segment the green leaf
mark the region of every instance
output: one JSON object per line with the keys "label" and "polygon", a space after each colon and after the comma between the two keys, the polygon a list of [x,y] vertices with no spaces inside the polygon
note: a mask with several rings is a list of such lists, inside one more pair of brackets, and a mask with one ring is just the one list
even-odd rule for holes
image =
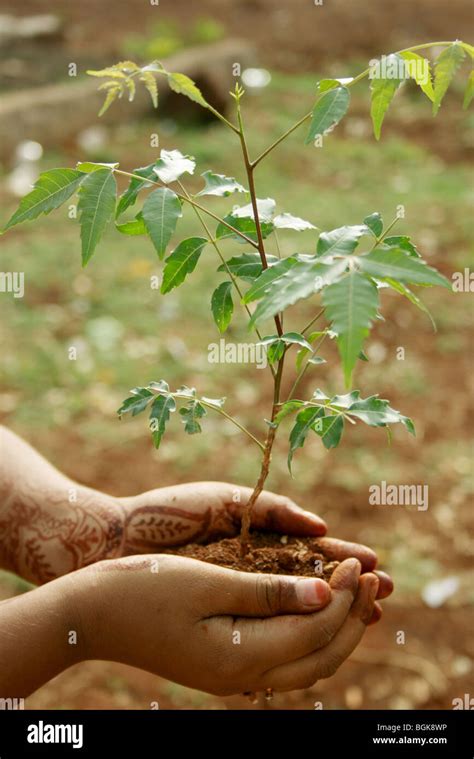
{"label": "green leaf", "polygon": [[187,275],[194,271],[197,263],[204,247],[208,241],[206,238],[198,237],[193,237],[184,240],[177,246],[166,260],[166,264],[164,268],[162,285],[161,286],[161,293],[166,294],[183,282]]}
{"label": "green leaf", "polygon": [[[387,110],[402,80],[399,76],[394,76],[390,78],[384,78],[376,75],[381,72],[377,67],[371,80],[371,116],[373,124],[374,134],[377,140],[380,140],[381,127]],[[400,66],[401,60],[398,55],[393,54],[386,57],[381,63],[385,65],[387,74],[392,74],[404,70],[404,65]]]}
{"label": "green leaf", "polygon": [[[298,351],[295,364],[296,364],[296,370],[299,372],[302,366],[305,357],[312,352],[304,348]],[[306,363],[313,365],[318,365],[323,364],[328,362],[325,359],[319,356],[315,355],[315,356],[310,355]]]}
{"label": "green leaf", "polygon": [[172,395],[160,395],[155,398],[151,408],[150,419],[150,428],[154,445],[158,449],[166,429],[166,425],[170,418],[170,413],[176,410],[176,404]]}
{"label": "green leaf", "polygon": [[318,417],[313,423],[312,428],[321,438],[326,449],[336,448],[340,442],[344,427],[344,419],[342,415],[343,414],[325,415],[323,409],[320,409]]}
{"label": "green leaf", "polygon": [[282,336],[276,334],[263,337],[261,341],[258,343],[268,347],[267,356],[270,363],[273,363],[281,358],[287,346],[292,344],[296,344],[311,351],[312,350],[311,344],[300,333],[288,332],[281,335]]}
{"label": "green leaf", "polygon": [[144,179],[139,179],[135,177],[131,178],[129,185],[126,191],[120,196],[116,211],[116,219],[126,210],[135,203],[141,189],[146,188],[151,186],[151,183],[147,181],[155,178],[154,170],[155,162],[147,166],[134,169],[132,173]]}
{"label": "green leaf", "polygon": [[304,405],[304,401],[294,399],[293,400],[287,401],[282,405],[279,412],[275,416],[274,421],[278,426],[284,418],[299,408]]}
{"label": "green leaf", "polygon": [[66,168],[59,168],[42,173],[36,182],[32,191],[23,197],[20,202],[19,207],[4,227],[4,231],[18,224],[35,219],[42,214],[47,214],[61,205],[75,193],[85,176],[84,172]]}
{"label": "green leaf", "polygon": [[194,81],[184,74],[178,73],[167,73],[168,82],[171,89],[178,94],[183,94],[191,100],[208,109],[209,105],[204,98],[201,92],[196,85]]}
{"label": "green leaf", "polygon": [[389,406],[389,401],[377,397],[379,396],[372,396],[366,399],[358,399],[349,405],[347,409],[348,414],[361,420],[370,426],[383,427],[387,425],[401,422],[414,436],[415,432],[412,420],[404,416],[398,411]]}
{"label": "green leaf", "polygon": [[348,110],[350,99],[350,94],[348,89],[342,86],[338,86],[328,90],[318,99],[312,112],[312,119],[306,140],[306,144],[313,142],[317,136],[326,134],[330,130],[339,122]]}
{"label": "green leaf", "polygon": [[220,174],[216,174],[209,170],[200,175],[205,179],[205,185],[204,189],[197,193],[196,197],[206,195],[210,195],[222,197],[226,197],[235,192],[248,192],[245,188],[233,178],[230,178]]}
{"label": "green leaf", "polygon": [[168,151],[163,149],[160,153],[160,159],[154,164],[153,171],[163,183],[168,184],[176,181],[184,173],[193,174],[196,164],[194,158],[188,155],[184,156],[179,150],[174,150]]}
{"label": "green leaf", "polygon": [[206,409],[199,401],[193,400],[186,406],[181,408],[179,412],[183,418],[182,421],[184,425],[185,432],[191,435],[202,432],[202,429],[200,425],[199,420],[207,414]]}
{"label": "green leaf", "polygon": [[377,212],[375,212],[364,218],[364,223],[370,230],[375,238],[379,238],[383,231],[383,220],[381,214]]}
{"label": "green leaf", "polygon": [[148,195],[143,206],[143,218],[147,229],[159,257],[163,258],[168,244],[176,228],[177,222],[182,215],[181,204],[176,194],[167,188],[159,188]]}
{"label": "green leaf", "polygon": [[120,224],[116,224],[116,229],[121,233],[126,235],[133,236],[143,235],[147,234],[147,229],[144,222],[141,211],[134,219],[124,223]]}
{"label": "green leaf", "polygon": [[117,413],[120,417],[125,413],[131,412],[131,416],[135,416],[144,410],[154,395],[150,390],[144,387],[141,387],[131,390],[132,396],[124,400]]}
{"label": "green leaf", "polygon": [[360,239],[363,235],[368,233],[369,229],[365,224],[361,225],[345,226],[330,231],[321,233],[317,245],[317,256],[337,254],[346,255],[353,253]]}
{"label": "green leaf", "polygon": [[284,353],[286,345],[284,341],[277,338],[274,342],[269,345],[267,352],[267,357],[268,361],[272,364],[279,361],[282,357]]}
{"label": "green leaf", "polygon": [[[262,263],[259,253],[244,253],[228,260],[225,264],[221,264],[216,271],[223,272],[230,271],[235,277],[239,277],[245,281],[252,282],[262,273]],[[269,267],[280,260],[276,256],[268,255],[266,256]]]}
{"label": "green leaf", "polygon": [[291,465],[294,453],[299,448],[303,447],[307,437],[308,432],[312,429],[312,426],[320,414],[320,408],[312,407],[306,407],[297,414],[295,423],[291,431],[289,440],[290,444],[288,456],[288,468],[291,474]]}
{"label": "green leaf", "polygon": [[274,227],[284,229],[291,229],[297,231],[302,231],[317,228],[309,222],[298,217],[296,217],[288,213],[284,213],[276,216],[273,220]]}
{"label": "green leaf", "polygon": [[[298,260],[287,268],[280,276],[271,278],[270,272],[280,264],[277,264],[264,272],[254,283],[243,299],[248,302],[258,296],[261,300],[251,318],[250,326],[264,319],[269,318],[282,311],[299,300],[309,297],[320,290],[325,286],[337,280],[343,273],[347,267],[347,262],[343,260],[338,260],[334,263],[328,265],[311,258],[310,260]],[[262,286],[265,277],[265,284],[264,291],[262,294]],[[283,259],[282,264],[290,259]]]}
{"label": "green leaf", "polygon": [[81,213],[80,219],[82,251],[82,263],[84,267],[91,258],[95,249],[115,211],[116,195],[116,182],[113,173],[109,170],[104,168],[95,171],[86,176],[80,187],[78,209]]}
{"label": "green leaf", "polygon": [[474,46],[473,46],[468,43],[460,41],[458,41],[462,48],[474,59]]}
{"label": "green leaf", "polygon": [[413,256],[420,258],[421,256],[416,247],[411,241],[410,237],[403,235],[398,235],[384,238],[383,244],[392,247],[396,247],[400,248],[408,253]]}
{"label": "green leaf", "polygon": [[322,301],[326,311],[326,316],[331,322],[332,329],[338,334],[337,341],[342,361],[346,386],[350,385],[353,370],[372,322],[377,313],[378,301],[378,292],[376,286],[362,275],[352,269],[339,281],[328,286],[323,292]]}
{"label": "green leaf", "polygon": [[166,392],[167,394],[169,391],[169,386],[168,384],[165,380],[161,379],[157,381],[153,381],[149,383],[149,387],[157,390]]}
{"label": "green leaf", "polygon": [[366,274],[381,279],[390,278],[396,281],[421,285],[440,285],[451,289],[451,283],[443,276],[433,268],[428,266],[421,258],[414,257],[404,250],[397,248],[378,248],[365,255],[358,257],[357,260],[360,267]]}
{"label": "green leaf", "polygon": [[103,163],[89,162],[78,162],[76,165],[76,169],[81,172],[86,173],[90,173],[99,169],[104,168],[111,170],[118,168],[119,164],[118,162],[112,163]]}
{"label": "green leaf", "polygon": [[231,291],[233,282],[227,281],[220,284],[213,293],[211,301],[211,308],[215,322],[220,332],[225,332],[230,323],[233,312],[233,304]]}
{"label": "green leaf", "polygon": [[465,52],[462,46],[458,43],[454,43],[441,52],[435,63],[434,93],[433,108],[433,114],[436,115],[440,107],[441,103],[456,72],[465,57]]}
{"label": "green leaf", "polygon": [[[260,222],[271,222],[275,213],[276,203],[274,199],[270,198],[256,200],[257,211]],[[234,207],[232,211],[232,216],[239,218],[249,218],[254,219],[255,217],[252,202],[244,206],[238,207]]]}
{"label": "green leaf", "polygon": [[124,91],[123,83],[115,81],[109,81],[100,85],[98,89],[101,90],[106,90],[106,96],[102,106],[98,113],[98,117],[102,117],[116,99],[121,97]]}
{"label": "green leaf", "polygon": [[340,86],[340,80],[334,79],[326,78],[328,79],[322,79],[318,84],[318,92],[323,93],[336,87]]}
{"label": "green leaf", "polygon": [[413,304],[426,314],[430,320],[434,331],[437,332],[436,324],[432,315],[428,308],[418,296],[410,290],[407,286],[402,283],[386,277],[384,281],[395,291],[403,295]]}
{"label": "green leaf", "polygon": [[285,332],[281,336],[276,334],[263,337],[259,344],[266,345],[270,345],[280,340],[284,343],[288,345],[293,344],[297,344],[311,351],[312,347],[311,345],[302,334],[294,332]]}
{"label": "green leaf", "polygon": [[298,260],[294,255],[281,260],[264,270],[258,278],[245,294],[242,300],[243,303],[248,303],[254,300],[260,299],[268,290],[273,281],[280,278],[293,267],[294,267]]}
{"label": "green leaf", "polygon": [[471,71],[469,75],[468,81],[464,95],[463,106],[464,109],[467,109],[474,96],[474,71]]}
{"label": "green leaf", "polygon": [[[224,217],[224,221],[238,231],[244,234],[250,239],[256,242],[258,238],[254,219],[247,217],[239,218],[230,214]],[[231,230],[224,224],[221,221],[216,228],[216,239],[233,239],[240,243],[247,242],[237,234]],[[273,223],[269,222],[261,222],[261,230],[263,239],[269,236],[273,230]]]}
{"label": "green leaf", "polygon": [[187,397],[191,398],[195,398],[196,396],[196,391],[194,387],[189,387],[185,385],[182,385],[176,390],[176,394]]}
{"label": "green leaf", "polygon": [[428,59],[411,51],[406,51],[399,54],[407,63],[405,70],[408,76],[413,79],[426,95],[433,103],[435,96],[431,76],[430,63]]}
{"label": "green leaf", "polygon": [[216,399],[203,396],[202,395],[201,400],[201,401],[206,403],[209,405],[214,406],[218,408],[222,408],[226,400],[226,398],[224,397]]}
{"label": "green leaf", "polygon": [[158,104],[158,92],[157,83],[154,74],[150,70],[143,69],[139,79],[144,85],[148,92],[151,98],[154,107],[157,108]]}

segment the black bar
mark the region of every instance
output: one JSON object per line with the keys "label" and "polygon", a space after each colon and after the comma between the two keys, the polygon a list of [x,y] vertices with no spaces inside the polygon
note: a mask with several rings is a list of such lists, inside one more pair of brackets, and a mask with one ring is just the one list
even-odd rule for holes
{"label": "black bar", "polygon": [[[198,754],[220,757],[239,755],[243,759],[254,757],[258,751],[265,757],[286,755],[332,759],[343,757],[447,757],[472,759],[474,755],[472,711],[391,711],[293,710],[204,711],[199,710],[151,711],[13,711],[0,711],[0,759],[22,759],[26,757],[84,757],[159,757],[164,754],[189,752],[192,759]],[[69,739],[70,743],[46,741],[50,738]],[[28,736],[32,739],[43,739],[42,743],[28,742]],[[56,732],[56,726],[65,726],[63,731]]]}

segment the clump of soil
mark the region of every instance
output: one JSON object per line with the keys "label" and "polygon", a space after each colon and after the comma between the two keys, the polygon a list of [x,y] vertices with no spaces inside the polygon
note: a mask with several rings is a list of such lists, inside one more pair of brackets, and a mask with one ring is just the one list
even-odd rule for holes
{"label": "clump of soil", "polygon": [[286,536],[275,533],[254,531],[250,535],[247,552],[243,556],[239,537],[225,539],[207,544],[192,543],[181,547],[167,550],[166,552],[188,557],[236,570],[257,573],[279,574],[318,577],[328,580],[339,563],[328,559],[322,551],[316,538]]}

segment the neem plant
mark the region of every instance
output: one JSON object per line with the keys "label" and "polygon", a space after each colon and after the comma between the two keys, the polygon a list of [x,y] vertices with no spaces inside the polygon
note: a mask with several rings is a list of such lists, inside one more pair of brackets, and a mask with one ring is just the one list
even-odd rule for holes
{"label": "neem plant", "polygon": [[[133,99],[137,80],[147,88],[156,107],[158,99],[157,79],[164,76],[172,89],[212,112],[237,137],[242,153],[245,186],[233,178],[206,170],[202,175],[205,186],[196,194],[189,193],[182,180],[183,173],[193,174],[196,161],[176,150],[162,150],[158,161],[130,172],[119,169],[119,164],[79,163],[75,169],[59,168],[41,174],[32,191],[25,196],[4,230],[54,210],[78,192],[83,266],[89,262],[102,235],[112,219],[118,232],[127,235],[148,235],[160,259],[164,258],[185,206],[193,210],[202,233],[181,241],[165,259],[161,288],[163,295],[178,287],[194,270],[206,246],[212,248],[221,261],[217,271],[225,277],[212,294],[211,311],[220,333],[225,332],[233,317],[234,299],[241,304],[258,341],[265,346],[274,388],[273,403],[260,440],[223,409],[224,399],[212,399],[197,394],[195,389],[183,386],[172,392],[164,379],[134,389],[117,412],[134,416],[149,408],[153,443],[158,449],[172,413],[178,408],[186,434],[201,433],[201,424],[208,411],[215,411],[239,427],[259,448],[262,460],[259,477],[243,515],[241,541],[243,552],[247,550],[252,510],[268,476],[274,439],[285,417],[295,417],[289,438],[288,467],[296,450],[302,447],[308,434],[317,433],[327,450],[339,445],[345,424],[359,421],[380,428],[399,422],[414,435],[414,423],[377,396],[361,398],[358,389],[330,397],[318,388],[308,400],[298,397],[297,391],[303,375],[325,360],[318,353],[327,337],[337,340],[347,391],[351,388],[352,374],[358,360],[364,360],[363,346],[372,325],[379,316],[380,291],[388,287],[403,295],[424,312],[428,310],[409,286],[450,286],[448,280],[425,262],[408,236],[390,234],[396,219],[385,228],[380,213],[371,213],[359,224],[319,233],[314,224],[285,212],[276,214],[274,199],[258,200],[255,181],[257,167],[283,140],[304,124],[310,123],[305,142],[319,144],[347,113],[351,87],[366,79],[370,81],[372,123],[377,140],[388,105],[406,78],[414,79],[431,102],[434,115],[466,54],[474,58],[474,47],[460,41],[419,44],[369,63],[370,67],[352,79],[324,79],[318,83],[315,106],[256,158],[250,158],[241,105],[244,91],[238,83],[231,94],[237,111],[235,123],[214,109],[187,75],[168,72],[158,61],[142,68],[128,61],[89,74],[106,79],[99,87],[107,92],[101,114],[123,93]],[[271,234],[278,229],[315,230],[314,249],[282,258]],[[313,318],[297,332],[285,332],[283,325],[285,310],[307,297],[319,301]],[[224,199],[240,192],[250,202],[217,215],[203,204],[207,195]],[[296,352],[296,375],[288,397],[282,397],[282,372],[292,352]],[[221,250],[221,241],[229,239],[246,246],[227,261]],[[415,52],[435,47],[443,49],[435,61],[433,79],[429,60]],[[123,214],[149,189],[140,211],[131,220],[123,220]],[[129,186],[117,200],[116,174],[129,178]],[[466,108],[474,95],[474,77],[470,74],[464,101]],[[273,319],[272,335],[261,326]],[[313,327],[324,316],[327,326]]]}

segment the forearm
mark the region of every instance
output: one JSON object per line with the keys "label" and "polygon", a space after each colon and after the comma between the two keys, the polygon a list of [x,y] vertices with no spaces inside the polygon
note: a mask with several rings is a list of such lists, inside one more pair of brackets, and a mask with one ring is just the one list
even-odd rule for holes
{"label": "forearm", "polygon": [[59,579],[21,595],[0,603],[0,699],[24,698],[50,679],[81,659],[82,643],[82,632],[79,626],[71,600],[73,596],[70,577]]}
{"label": "forearm", "polygon": [[15,572],[30,581],[39,584],[102,559],[121,555],[123,536],[123,511],[119,500],[78,484],[61,473],[25,442],[9,430],[0,426],[0,567]]}

